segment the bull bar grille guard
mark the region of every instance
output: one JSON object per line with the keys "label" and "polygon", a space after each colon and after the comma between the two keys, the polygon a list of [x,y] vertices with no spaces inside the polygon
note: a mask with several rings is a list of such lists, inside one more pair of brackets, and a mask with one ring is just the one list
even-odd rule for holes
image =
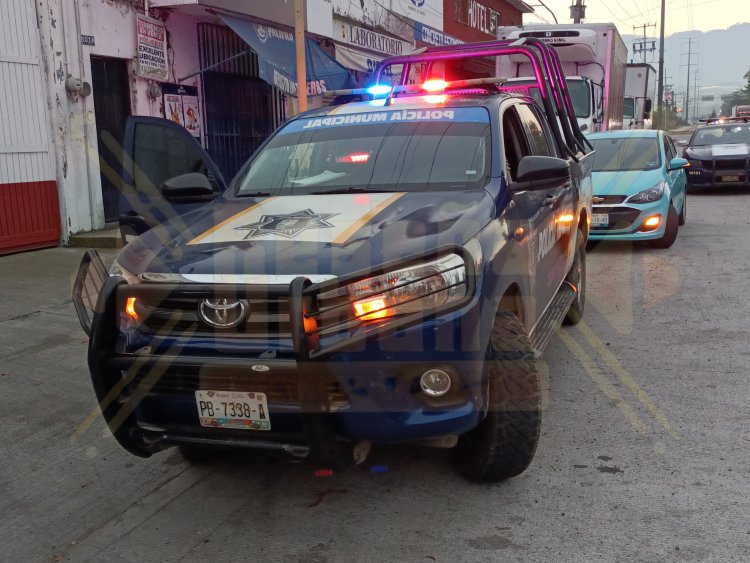
{"label": "bull bar grille guard", "polygon": [[[474,298],[477,274],[473,257],[463,246],[451,245],[405,259],[399,259],[324,282],[313,283],[302,275],[287,285],[262,285],[174,283],[147,283],[129,286],[122,277],[115,276],[101,277],[106,270],[97,252],[89,249],[84,255],[73,288],[73,301],[82,326],[89,335],[88,363],[94,389],[104,417],[114,436],[125,449],[136,455],[146,457],[164,447],[138,427],[134,414],[137,403],[151,388],[140,389],[134,395],[135,399],[124,402],[119,398],[139,370],[149,370],[149,379],[158,378],[169,368],[205,366],[216,367],[240,367],[254,361],[265,364],[273,371],[295,371],[298,375],[300,407],[310,451],[322,465],[339,467],[349,464],[352,458],[352,446],[338,437],[329,414],[331,410],[324,380],[325,374],[318,362],[334,354],[347,351],[374,339],[389,336],[401,330],[462,308]],[[291,333],[295,359],[179,356],[179,352],[165,355],[118,354],[117,347],[120,336],[120,314],[128,297],[166,297],[175,292],[198,299],[219,298],[287,297],[289,301]],[[316,338],[305,330],[305,318],[318,314],[317,298],[320,294],[341,289],[350,284],[398,269],[419,265],[451,254],[459,255],[464,263],[466,292],[460,300],[428,310],[380,321],[356,335],[347,334],[326,347],[320,347]],[[89,276],[102,281],[95,307],[91,312],[86,303],[91,301]],[[164,434],[162,443],[178,443],[184,439]],[[276,444],[277,449],[287,449],[288,444]]]}

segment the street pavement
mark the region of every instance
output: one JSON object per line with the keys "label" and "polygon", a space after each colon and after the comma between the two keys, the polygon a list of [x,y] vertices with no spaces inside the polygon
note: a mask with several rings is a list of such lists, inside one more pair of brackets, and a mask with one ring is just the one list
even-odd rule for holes
{"label": "street pavement", "polygon": [[99,413],[86,367],[87,340],[78,323],[68,294],[81,250],[54,249],[0,258],[0,491],[0,560],[12,562],[105,561],[295,561],[311,563],[362,561],[579,561],[583,562],[750,561],[750,384],[748,380],[750,299],[750,190],[690,194],[687,220],[673,248],[663,251],[627,244],[602,244],[589,254],[588,304],[583,325],[561,330],[545,353],[545,407],[542,437],[532,466],[522,476],[497,485],[471,485],[456,475],[450,464],[451,451],[411,447],[375,448],[365,465],[328,477],[315,477],[315,466],[268,452],[224,455],[205,465],[191,466],[174,449],[145,460],[127,454],[111,437]]}

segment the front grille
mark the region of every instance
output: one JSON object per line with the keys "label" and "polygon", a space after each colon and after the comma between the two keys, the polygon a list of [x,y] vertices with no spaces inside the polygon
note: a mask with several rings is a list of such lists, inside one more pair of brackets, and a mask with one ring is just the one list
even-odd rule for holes
{"label": "front grille", "polygon": [[[206,373],[195,369],[185,368],[179,373],[168,372],[161,375],[149,389],[142,389],[143,385],[150,385],[147,372],[138,373],[131,384],[133,392],[137,389],[152,394],[179,395],[193,395],[196,390],[231,391],[257,392],[266,394],[268,402],[272,404],[289,405],[299,404],[298,374],[280,374],[256,373],[248,371],[238,372],[226,369],[221,372]],[[329,401],[332,407],[340,407],[348,404],[348,397],[333,375],[326,377],[323,383],[327,387]]]}
{"label": "front grille", "polygon": [[747,166],[747,161],[738,159],[730,159],[726,160],[715,160],[715,170],[728,170],[739,171],[744,170]]}
{"label": "front grille", "polygon": [[627,198],[627,196],[621,195],[610,195],[596,196],[596,194],[593,198],[594,205],[617,205],[623,203]]}
{"label": "front grille", "polygon": [[600,214],[609,214],[609,222],[608,226],[591,226],[592,230],[602,231],[611,230],[618,230],[627,229],[637,220],[640,215],[640,211],[629,207],[595,207],[593,213]]}
{"label": "front grille", "polygon": [[162,335],[190,333],[198,335],[207,333],[225,336],[232,333],[249,337],[263,338],[271,336],[275,338],[291,338],[291,329],[288,298],[255,299],[247,300],[247,312],[244,320],[238,325],[229,329],[217,329],[204,322],[199,315],[200,299],[170,295],[169,297],[159,300],[138,299],[136,309],[142,320],[141,327],[146,331]]}

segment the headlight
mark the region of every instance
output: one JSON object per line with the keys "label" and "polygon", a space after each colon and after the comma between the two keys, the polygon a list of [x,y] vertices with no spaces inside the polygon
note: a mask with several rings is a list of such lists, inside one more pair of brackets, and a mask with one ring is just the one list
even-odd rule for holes
{"label": "headlight", "polygon": [[355,316],[363,320],[380,319],[397,315],[426,311],[461,300],[466,294],[466,269],[463,259],[455,254],[450,254],[428,263],[394,271],[347,285],[346,290],[351,300]]}
{"label": "headlight", "polygon": [[664,183],[663,181],[655,186],[646,190],[640,192],[632,196],[626,200],[626,203],[634,203],[639,204],[655,202],[662,198],[664,191]]}
{"label": "headlight", "polygon": [[126,269],[115,259],[112,264],[109,270],[110,276],[119,276],[125,279],[127,283],[133,285],[141,283],[138,276]]}
{"label": "headlight", "polygon": [[698,168],[702,168],[702,161],[698,160],[689,159],[690,166],[693,167]]}

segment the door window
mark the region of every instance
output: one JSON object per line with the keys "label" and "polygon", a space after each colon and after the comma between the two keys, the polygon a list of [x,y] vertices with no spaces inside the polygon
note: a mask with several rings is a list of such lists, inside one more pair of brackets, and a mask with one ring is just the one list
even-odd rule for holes
{"label": "door window", "polygon": [[138,123],[135,128],[134,159],[136,166],[134,177],[134,183],[136,190],[140,192],[153,193],[154,189],[158,190],[164,181],[179,175],[194,172],[206,175],[216,191],[220,191],[219,183],[212,173],[204,160],[204,155],[198,144],[187,134],[176,126],[164,126],[164,124]]}
{"label": "door window", "polygon": [[504,151],[506,163],[506,171],[509,177],[508,181],[511,182],[517,177],[518,165],[522,158],[531,154],[527,139],[522,127],[520,119],[516,110],[517,106],[506,108],[502,118],[503,124],[503,133]]}
{"label": "door window", "polygon": [[676,157],[676,152],[669,138],[665,135],[663,138],[664,146],[666,157],[666,163],[668,167],[671,160]]}
{"label": "door window", "polygon": [[548,129],[544,127],[535,110],[532,106],[525,104],[517,105],[519,116],[525,127],[532,154],[538,156],[555,156],[550,146]]}

